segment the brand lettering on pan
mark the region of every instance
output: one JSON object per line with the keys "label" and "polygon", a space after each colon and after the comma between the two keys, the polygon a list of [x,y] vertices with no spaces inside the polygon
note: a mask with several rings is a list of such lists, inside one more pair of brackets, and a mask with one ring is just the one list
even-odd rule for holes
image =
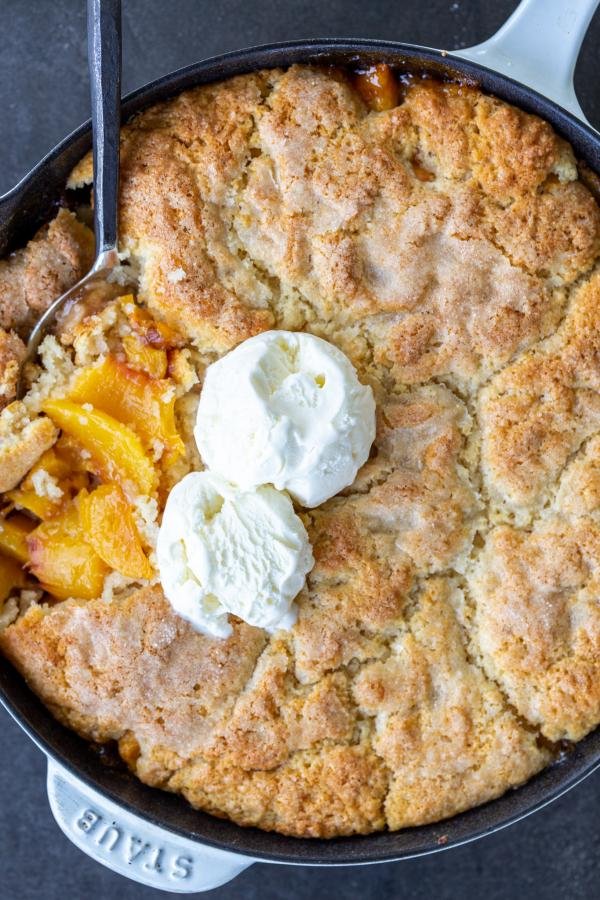
{"label": "brand lettering on pan", "polygon": [[109,854],[120,855],[125,863],[139,867],[173,879],[189,879],[193,872],[193,861],[189,856],[179,855],[163,846],[156,846],[134,835],[113,821],[106,820],[101,814],[89,807],[79,813],[75,823],[76,829],[86,835],[99,848]]}

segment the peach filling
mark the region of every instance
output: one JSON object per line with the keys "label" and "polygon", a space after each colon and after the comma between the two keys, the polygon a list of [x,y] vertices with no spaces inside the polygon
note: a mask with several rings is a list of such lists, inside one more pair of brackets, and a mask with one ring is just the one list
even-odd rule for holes
{"label": "peach filling", "polygon": [[42,454],[17,487],[2,496],[7,505],[0,512],[0,608],[13,591],[28,586],[43,590],[59,601],[67,598],[94,599],[102,594],[106,576],[114,571],[131,580],[152,580],[155,572],[148,556],[148,548],[138,531],[133,506],[137,498],[156,498],[162,474],[186,452],[175,419],[175,382],[168,375],[171,354],[183,343],[171,328],[154,320],[128,296],[118,299],[130,323],[129,332],[119,336],[120,347],[93,364],[80,369],[65,395],[46,398],[41,409],[61,431],[54,446]]}
{"label": "peach filling", "polygon": [[392,69],[386,63],[380,63],[369,67],[364,71],[359,72],[355,77],[355,85],[358,92],[367,106],[376,111],[383,111],[391,109],[397,106],[400,100],[400,85]]}

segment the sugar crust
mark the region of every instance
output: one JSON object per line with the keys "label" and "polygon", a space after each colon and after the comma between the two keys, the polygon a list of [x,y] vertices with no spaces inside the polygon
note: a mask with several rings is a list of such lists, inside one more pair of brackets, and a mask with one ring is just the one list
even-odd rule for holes
{"label": "sugar crust", "polygon": [[[152,311],[187,334],[201,367],[251,335],[269,328],[307,329],[344,349],[377,396],[378,428],[374,451],[350,489],[304,517],[317,562],[300,597],[297,626],[271,637],[238,621],[227,641],[208,639],[174,616],[157,586],[90,602],[67,601],[53,607],[32,606],[0,635],[0,646],[61,721],[94,740],[115,739],[130,768],[146,783],[181,793],[195,806],[240,823],[300,836],[331,836],[405,827],[446,818],[522,783],[558,755],[558,741],[580,739],[600,721],[600,405],[598,399],[600,212],[579,177],[571,149],[547,124],[471,88],[415,80],[396,110],[370,113],[343,74],[296,66],[199,88],[140,114],[122,133],[122,247],[139,270],[140,295]],[[18,297],[0,322],[8,330],[27,317],[28,297],[9,260],[0,271]],[[72,188],[91,181],[91,160],[86,157],[71,176]],[[185,417],[194,416],[192,396],[185,402]],[[0,354],[18,350],[14,340]]]}

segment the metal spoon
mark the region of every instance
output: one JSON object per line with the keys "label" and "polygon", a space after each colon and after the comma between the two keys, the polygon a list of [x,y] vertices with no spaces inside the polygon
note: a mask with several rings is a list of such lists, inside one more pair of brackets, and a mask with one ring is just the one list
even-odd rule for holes
{"label": "metal spoon", "polygon": [[119,147],[121,82],[121,0],[87,0],[88,63],[90,76],[93,149],[95,258],[92,268],[83,278],[51,304],[35,325],[30,334],[21,368],[17,394],[19,400],[25,392],[23,370],[26,364],[35,360],[40,343],[66,304],[74,305],[84,297],[90,288],[105,280],[111,270],[119,264],[117,249],[118,219]]}

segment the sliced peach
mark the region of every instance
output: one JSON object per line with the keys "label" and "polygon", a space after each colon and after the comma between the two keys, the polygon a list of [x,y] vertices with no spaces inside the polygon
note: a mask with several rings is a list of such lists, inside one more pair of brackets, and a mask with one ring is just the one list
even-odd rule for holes
{"label": "sliced peach", "polygon": [[[81,448],[77,448],[74,442],[63,434],[53,448],[45,452],[18,488],[5,495],[16,507],[27,510],[42,520],[46,520],[59,512],[62,506],[83,488],[88,486],[89,480],[87,472],[93,468],[81,457]],[[35,491],[33,475],[42,468],[56,480],[63,493],[62,497],[39,496]]]}
{"label": "sliced peach", "polygon": [[132,484],[145,494],[151,494],[156,490],[158,479],[152,463],[146,453],[138,436],[127,426],[99,409],[86,409],[82,405],[66,400],[48,400],[43,404],[44,412],[67,434],[74,438],[90,453],[98,474],[104,481],[116,481],[129,490]]}
{"label": "sliced peach", "polygon": [[82,528],[86,539],[108,566],[126,576],[131,578],[152,579],[153,569],[144,552],[130,507],[119,485],[102,485],[89,494],[82,492],[79,505]]}
{"label": "sliced peach", "polygon": [[26,510],[38,518],[44,520],[49,518],[59,510],[62,501],[48,497],[39,495],[32,489],[27,489],[19,488],[5,494],[5,498],[10,501],[19,509]]}
{"label": "sliced peach", "polygon": [[[60,457],[55,445],[44,453],[33,467],[17,489],[7,493],[6,497],[18,507],[27,510],[39,518],[46,519],[57,513],[65,499],[69,497],[68,490],[71,473],[71,469],[68,462]],[[46,472],[59,483],[64,496],[58,497],[40,496],[35,489],[35,474],[42,470]]]}
{"label": "sliced peach", "polygon": [[[89,485],[88,471],[93,471],[93,466],[82,456],[82,448],[71,438],[66,435],[61,435],[53,446],[42,454],[16,489],[6,492],[5,497],[18,508],[26,510],[41,519],[45,520],[56,514],[64,504],[83,488]],[[40,496],[35,489],[35,475],[40,469],[44,471],[56,481],[63,492],[63,497]]]}
{"label": "sliced peach", "polygon": [[164,464],[169,465],[184,453],[185,449],[175,424],[173,387],[172,382],[152,379],[146,374],[135,370],[109,356],[99,365],[86,367],[77,378],[70,391],[69,398],[77,403],[89,403],[133,429],[148,448],[152,448],[157,440],[164,448]]}
{"label": "sliced peach", "polygon": [[400,98],[400,85],[391,68],[386,63],[380,63],[372,66],[355,76],[355,82],[357,89],[365,103],[374,110],[383,111],[391,109],[398,105]]}
{"label": "sliced peach", "polygon": [[162,348],[157,348],[149,345],[141,341],[137,336],[132,334],[125,335],[122,339],[123,346],[128,362],[133,369],[144,372],[154,379],[164,379],[167,372],[168,359],[166,350]]}
{"label": "sliced peach", "polygon": [[185,454],[185,446],[181,438],[177,429],[175,415],[175,396],[171,400],[159,403],[159,414],[160,428],[159,439],[164,445],[164,451],[161,461],[165,469],[167,468]]}
{"label": "sliced peach", "polygon": [[23,563],[27,562],[29,558],[27,541],[27,537],[34,527],[34,523],[25,515],[18,514],[5,518],[0,518],[0,550],[9,557]]}
{"label": "sliced peach", "polygon": [[133,295],[128,295],[119,299],[133,329],[143,343],[156,348],[166,349],[171,347],[182,346],[185,342],[181,335],[164,322],[156,320],[142,307],[135,305]]}
{"label": "sliced peach", "polygon": [[45,590],[59,599],[74,597],[85,599],[93,599],[101,595],[104,581],[109,569],[83,537],[77,502],[73,501],[59,515],[40,525],[28,535],[27,542],[31,572],[38,578]]}
{"label": "sliced peach", "polygon": [[90,460],[90,454],[72,437],[63,432],[54,446],[56,461],[54,466],[48,466],[48,471],[58,479],[61,486],[75,495],[83,488],[88,486],[88,473],[94,473],[94,467]]}
{"label": "sliced peach", "polygon": [[0,554],[0,607],[15,588],[20,588],[24,587],[26,582],[24,572],[20,564],[15,560]]}

